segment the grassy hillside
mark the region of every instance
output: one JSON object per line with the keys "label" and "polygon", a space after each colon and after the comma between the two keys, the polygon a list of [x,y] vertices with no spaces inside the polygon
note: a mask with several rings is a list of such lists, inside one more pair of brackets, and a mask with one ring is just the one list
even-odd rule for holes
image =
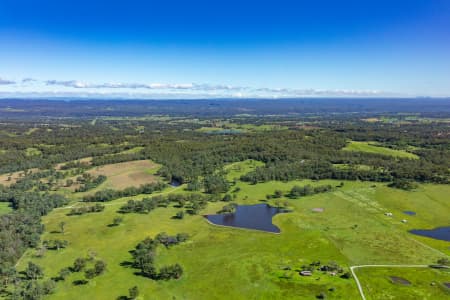
{"label": "grassy hillside", "polygon": [[388,155],[398,157],[414,159],[420,158],[416,155],[407,151],[391,149],[386,147],[379,146],[372,142],[366,142],[352,141],[342,150],[348,151],[352,151],[372,153],[384,155]]}

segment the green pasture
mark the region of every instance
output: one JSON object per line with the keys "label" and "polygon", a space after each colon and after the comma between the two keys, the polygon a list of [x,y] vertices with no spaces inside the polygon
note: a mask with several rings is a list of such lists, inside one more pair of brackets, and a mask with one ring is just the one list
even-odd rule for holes
{"label": "green pasture", "polygon": [[226,122],[218,122],[215,127],[201,127],[195,131],[202,132],[220,132],[226,130],[231,130],[239,132],[251,132],[266,131],[287,130],[288,128],[287,126],[276,124],[263,124],[259,125],[251,124],[241,124]]}
{"label": "green pasture", "polygon": [[346,151],[365,152],[370,153],[385,155],[393,156],[403,158],[418,159],[419,157],[412,153],[402,150],[398,150],[392,149],[385,147],[380,146],[373,142],[367,142],[351,141],[342,150]]}
{"label": "green pasture", "polygon": [[0,202],[0,215],[2,215],[8,213],[12,211],[12,207],[11,209],[10,204],[9,202]]}
{"label": "green pasture", "polygon": [[37,156],[42,154],[42,153],[39,149],[32,147],[30,147],[25,150],[25,155],[28,156]]}
{"label": "green pasture", "polygon": [[[129,199],[139,199],[143,196],[115,200],[107,203],[104,211],[80,216],[66,216],[70,209],[57,209],[44,218],[45,230],[42,239],[63,239],[69,241],[69,247],[58,251],[48,250],[42,258],[36,257],[36,250],[28,250],[19,262],[18,269],[23,269],[30,260],[42,266],[47,277],[55,277],[60,269],[70,266],[76,258],[93,252],[109,264],[106,273],[89,281],[86,285],[77,286],[72,283],[84,275],[76,272],[58,283],[55,292],[49,299],[89,299],[114,299],[127,294],[128,289],[136,285],[141,292],[140,299],[313,299],[320,293],[326,294],[327,299],[358,299],[359,295],[355,281],[317,271],[310,277],[301,277],[296,270],[314,261],[325,263],[335,261],[348,272],[350,266],[366,264],[429,264],[450,253],[450,243],[418,237],[407,232],[411,229],[448,226],[448,218],[450,185],[421,185],[417,190],[409,192],[392,189],[383,184],[345,181],[343,187],[338,188],[340,181],[328,180],[319,181],[301,180],[286,182],[274,181],[252,185],[239,181],[230,189],[239,204],[269,203],[273,205],[280,201],[284,202],[292,212],[274,216],[273,223],[281,229],[281,235],[242,229],[212,226],[201,215],[217,212],[225,203],[221,202],[210,203],[199,215],[187,215],[181,221],[172,218],[180,208],[172,207],[155,209],[149,214],[123,214],[123,223],[115,227],[109,227],[120,206]],[[147,236],[153,237],[160,232],[174,234],[184,232],[190,235],[189,241],[168,249],[159,248],[156,260],[158,265],[178,263],[184,268],[184,274],[180,280],[156,281],[132,274],[137,270],[125,266],[131,259],[130,250]],[[430,281],[442,282],[447,275],[426,269],[423,276],[405,274],[413,270],[396,270],[413,281],[415,285],[408,289],[386,282],[386,276],[395,270],[373,270],[358,269],[357,274],[372,299],[403,299],[399,295],[415,296],[430,292],[430,298],[447,294],[427,287]],[[331,184],[334,188],[332,192],[294,199],[284,198],[266,200],[266,195],[278,190],[288,193],[293,185],[316,185]],[[225,166],[227,177],[230,181],[262,164],[253,160]],[[162,193],[184,193],[183,187],[165,189]],[[402,214],[403,210],[417,211],[417,215],[413,217]],[[65,234],[60,233],[58,224],[66,221]],[[322,213],[313,212],[312,208],[324,208]],[[393,212],[393,217],[384,216],[384,212]],[[376,298],[386,294],[393,298]]]}
{"label": "green pasture", "polygon": [[[425,299],[446,299],[450,298],[450,288],[445,287],[444,283],[450,283],[450,270],[442,270],[427,268],[409,268],[377,267],[375,268],[369,267],[357,269],[356,273],[360,281],[367,300],[402,299],[406,300]],[[395,276],[410,281],[403,284],[396,282],[390,278]]]}

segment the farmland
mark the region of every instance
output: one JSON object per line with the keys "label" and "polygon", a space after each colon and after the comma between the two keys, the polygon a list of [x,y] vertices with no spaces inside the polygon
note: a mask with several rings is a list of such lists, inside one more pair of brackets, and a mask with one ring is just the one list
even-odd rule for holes
{"label": "farmland", "polygon": [[[449,270],[436,270],[428,268],[418,267],[385,267],[381,268],[375,267],[369,268],[358,269],[357,273],[359,278],[362,282],[367,299],[386,299],[390,298],[407,299],[446,299],[450,294],[448,289],[444,284],[448,282],[450,274]],[[396,277],[404,279],[408,281],[403,284],[393,282],[391,277]]]}
{"label": "farmland", "polygon": [[[428,267],[445,265],[450,255],[450,241],[411,234],[411,230],[427,230],[450,225],[448,139],[443,135],[448,125],[444,122],[414,124],[414,131],[406,124],[385,124],[380,129],[377,122],[361,121],[362,116],[349,116],[338,124],[320,115],[303,117],[238,115],[233,117],[171,116],[159,114],[154,116],[130,117],[126,116],[55,120],[42,123],[11,122],[3,125],[0,185],[0,238],[2,243],[0,269],[1,288],[0,299],[25,298],[37,292],[36,299],[79,299],[80,295],[88,299],[127,299],[130,288],[137,287],[140,299],[345,299],[412,299],[416,298],[443,299],[450,294],[444,283],[450,282],[449,269]],[[226,212],[233,214],[235,209],[256,204],[266,204],[283,212],[273,216],[272,222],[280,231],[268,232],[239,227],[214,226],[204,216]]]}
{"label": "farmland", "polygon": [[103,175],[107,177],[107,181],[99,188],[107,188],[122,189],[131,186],[135,186],[137,187],[145,183],[155,182],[158,179],[153,175],[159,167],[155,164],[146,160],[140,161],[133,161],[106,165],[94,168],[86,172],[94,176]]}
{"label": "farmland", "polygon": [[[33,260],[49,272],[49,276],[56,276],[58,271],[83,254],[93,251],[108,263],[108,273],[83,286],[75,286],[71,283],[80,278],[77,274],[60,283],[51,298],[76,299],[80,292],[89,297],[101,296],[107,298],[114,298],[126,293],[127,289],[134,284],[138,285],[144,298],[148,297],[188,299],[192,297],[214,299],[222,299],[222,287],[232,287],[237,293],[227,292],[227,297],[246,300],[253,295],[292,298],[303,296],[313,297],[317,294],[326,293],[330,298],[357,297],[357,291],[353,281],[318,273],[312,278],[301,278],[296,272],[283,270],[286,265],[294,269],[315,261],[336,261],[347,270],[351,265],[368,264],[426,264],[434,262],[443,255],[437,250],[450,254],[447,242],[436,242],[426,238],[421,242],[406,231],[419,225],[436,226],[445,224],[449,207],[444,195],[450,191],[447,186],[425,185],[417,192],[396,192],[383,185],[375,187],[362,183],[345,182],[344,187],[333,192],[294,200],[287,199],[291,213],[275,216],[274,223],[283,230],[280,236],[237,229],[218,228],[210,225],[200,216],[187,216],[181,221],[172,218],[179,209],[175,207],[159,208],[146,215],[124,215],[122,224],[117,227],[109,227],[123,200],[119,199],[107,204],[104,212],[95,215],[67,216],[68,210],[62,209],[53,212],[43,220],[47,230],[42,239],[63,238],[69,241],[70,248],[54,252],[47,252],[46,257],[35,259],[35,250],[27,251],[18,268],[23,268],[28,260]],[[130,259],[129,251],[141,240],[148,236],[154,236],[160,232],[174,233],[187,232],[191,237],[188,243],[160,253],[162,262],[178,261],[185,268],[187,275],[176,282],[154,282],[133,275],[133,269],[123,267],[121,263]],[[277,189],[287,192],[295,185],[339,184],[335,181],[293,181],[289,182],[271,182],[254,185],[238,182],[237,202],[243,204],[261,203],[267,195]],[[247,171],[256,163],[248,162],[227,166],[229,177],[235,178],[241,172]],[[400,222],[404,208],[422,212],[417,220],[406,225]],[[428,198],[427,207],[420,206],[420,200],[409,203],[398,203],[386,196],[392,194],[397,198]],[[437,273],[442,280],[450,280],[449,273],[434,271],[421,282],[421,287],[436,279],[432,274]],[[212,203],[201,214],[214,213],[224,204]],[[63,220],[67,224],[64,234],[57,233],[58,225]],[[225,278],[219,273],[211,270],[224,270],[233,275]],[[324,213],[311,213],[313,207],[324,207]],[[436,296],[445,296],[445,291],[436,288],[433,292]],[[169,188],[165,193],[180,193],[182,189]],[[394,218],[387,218],[383,213],[388,210],[394,212]],[[359,270],[363,275],[360,279],[364,285],[366,270]],[[433,214],[437,217],[433,221],[426,216]],[[109,288],[113,281],[115,289]],[[429,249],[427,245],[433,246],[435,250]]]}
{"label": "farmland", "polygon": [[450,0],[376,1],[43,1],[0,1],[0,300],[446,300],[450,300]]}
{"label": "farmland", "polygon": [[384,155],[388,155],[396,157],[415,159],[419,158],[415,154],[401,150],[397,150],[384,147],[372,142],[364,142],[352,141],[342,150],[348,151],[363,152],[379,154]]}

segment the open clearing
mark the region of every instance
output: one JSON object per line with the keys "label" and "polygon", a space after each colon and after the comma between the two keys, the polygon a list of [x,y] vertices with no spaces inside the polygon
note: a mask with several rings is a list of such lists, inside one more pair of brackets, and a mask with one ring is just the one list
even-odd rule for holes
{"label": "open clearing", "polygon": [[106,188],[119,189],[123,189],[132,186],[137,187],[143,184],[156,182],[159,178],[153,174],[159,169],[158,165],[148,160],[140,160],[136,161],[132,161],[112,164],[96,167],[86,172],[94,176],[103,175],[107,176],[107,180],[99,187],[102,189]]}
{"label": "open clearing", "polygon": [[[92,157],[87,157],[83,158],[75,161],[77,162],[84,163],[90,165],[92,161]],[[55,166],[56,171],[57,170],[61,170],[61,167],[67,164],[68,163],[60,163]]]}
{"label": "open clearing", "polygon": [[227,176],[227,180],[231,181],[234,180],[238,180],[240,176],[247,173],[252,171],[258,167],[260,167],[264,165],[264,163],[254,160],[247,160],[243,162],[233,163],[226,166],[225,165],[224,171],[226,172]]}
{"label": "open clearing", "polygon": [[405,116],[387,116],[379,117],[365,118],[360,120],[365,121],[370,123],[374,123],[378,122],[388,124],[409,124],[420,123],[424,124],[437,123],[450,123],[450,119],[446,118],[430,118],[424,117],[417,115],[409,115]]}
{"label": "open clearing", "polygon": [[23,171],[16,171],[18,172],[9,173],[0,175],[0,184],[1,184],[5,186],[9,186],[14,183],[21,177],[20,174],[23,174]]}
{"label": "open clearing", "polygon": [[134,147],[127,150],[123,150],[125,151],[120,152],[120,154],[131,154],[138,153],[145,148],[141,146],[136,146],[138,147]]}
{"label": "open clearing", "polygon": [[208,132],[226,132],[228,131],[236,133],[247,132],[270,131],[285,130],[289,128],[286,126],[275,124],[264,124],[260,125],[248,124],[240,124],[224,122],[216,122],[215,126],[207,127],[201,127],[195,131],[210,133]]}
{"label": "open clearing", "polygon": [[25,149],[25,155],[28,156],[37,156],[42,154],[42,153],[39,149],[32,147]]}
{"label": "open clearing", "polygon": [[397,150],[384,147],[378,145],[374,142],[367,142],[351,141],[347,146],[342,149],[345,151],[349,151],[364,152],[384,155],[388,155],[397,157],[414,159],[418,159],[419,157],[412,153],[402,150]]}
{"label": "open clearing", "polygon": [[12,211],[12,208],[10,207],[10,203],[6,202],[0,202],[0,215],[2,215],[8,213]]}
{"label": "open clearing", "polygon": [[[158,208],[147,214],[123,214],[123,223],[115,227],[108,227],[125,199],[120,199],[107,203],[104,212],[75,216],[66,216],[68,210],[62,209],[55,210],[43,219],[46,230],[42,239],[63,239],[69,241],[69,248],[58,251],[48,251],[43,258],[35,258],[35,250],[28,250],[19,263],[19,270],[24,268],[29,260],[34,261],[43,267],[47,277],[55,276],[61,268],[70,266],[75,258],[86,255],[88,251],[95,251],[98,258],[104,259],[108,265],[107,272],[82,286],[75,286],[71,282],[82,278],[83,274],[74,273],[65,281],[58,283],[55,292],[48,299],[79,299],[80,295],[87,299],[113,299],[126,294],[130,287],[138,285],[142,299],[291,299],[304,298],[311,299],[324,292],[328,299],[360,299],[359,293],[354,279],[344,279],[317,271],[310,277],[299,276],[295,269],[318,260],[324,263],[335,261],[348,272],[350,266],[368,264],[429,264],[450,253],[450,243],[412,235],[407,232],[410,228],[432,227],[448,225],[448,205],[447,196],[450,192],[450,187],[446,185],[421,185],[417,191],[411,192],[395,190],[381,184],[346,181],[343,188],[337,188],[332,192],[294,199],[280,198],[288,203],[291,213],[275,215],[272,222],[282,230],[279,235],[248,230],[211,226],[201,215],[215,213],[226,203],[220,202],[211,203],[198,215],[188,216],[181,220],[171,218],[181,209],[174,207]],[[363,287],[369,291],[370,299],[387,299],[377,295],[392,294],[394,299],[412,299],[420,293],[431,293],[429,299],[443,299],[449,295],[444,289],[437,288],[429,292],[427,286],[432,280],[450,282],[446,274],[428,270],[422,275],[411,275],[412,270],[374,270],[358,269],[357,273]],[[173,234],[184,232],[191,236],[188,242],[169,249],[158,249],[158,264],[162,265],[177,262],[182,265],[185,272],[181,279],[170,281],[155,281],[134,275],[135,269],[125,267],[120,264],[131,260],[130,250],[139,242],[148,236],[154,237],[158,232]],[[238,181],[231,190],[238,188],[235,201],[240,204],[253,204],[266,202],[265,197],[278,189],[287,192],[295,185],[338,185],[340,181],[326,180],[318,181],[305,180],[284,182],[275,181],[253,185]],[[247,161],[226,166],[229,181],[261,163]],[[395,285],[390,282],[389,276],[403,277],[419,287],[416,293],[408,286]],[[406,216],[400,212],[407,209],[418,212],[406,225],[400,221]],[[118,164],[105,166],[109,176],[119,176]],[[155,163],[131,162],[137,168],[155,168]],[[57,233],[61,221],[66,222],[65,234]],[[325,208],[323,213],[315,213],[310,210],[317,207]],[[393,217],[384,216],[385,211],[393,211]],[[176,193],[183,192],[182,188],[177,188]],[[373,284],[366,282],[376,278]],[[284,270],[287,265],[292,270]]]}
{"label": "open clearing", "polygon": [[[24,171],[18,171],[16,172],[8,173],[0,175],[0,184],[6,186],[10,186],[10,185],[15,183],[18,179],[22,177],[24,173]],[[39,170],[35,168],[30,170],[32,171],[30,172],[35,172]]]}

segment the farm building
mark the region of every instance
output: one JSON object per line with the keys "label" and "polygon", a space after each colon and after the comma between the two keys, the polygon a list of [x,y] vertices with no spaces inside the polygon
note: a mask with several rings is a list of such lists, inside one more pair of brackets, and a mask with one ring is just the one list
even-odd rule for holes
{"label": "farm building", "polygon": [[301,271],[300,274],[302,276],[312,276],[312,272],[307,270],[303,270],[305,271]]}

